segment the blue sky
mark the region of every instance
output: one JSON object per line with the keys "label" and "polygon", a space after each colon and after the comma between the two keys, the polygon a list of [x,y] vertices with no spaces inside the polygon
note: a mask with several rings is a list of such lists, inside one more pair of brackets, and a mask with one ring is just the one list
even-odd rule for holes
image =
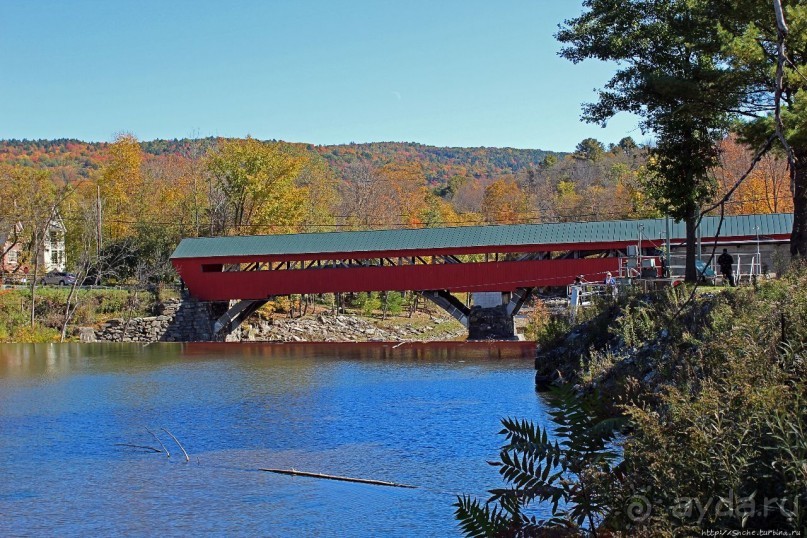
{"label": "blue sky", "polygon": [[589,135],[609,143],[628,135],[645,142],[634,117],[620,114],[604,128],[579,121],[581,103],[596,99],[595,90],[608,80],[615,67],[593,61],[575,65],[558,57],[554,36],[559,22],[582,12],[579,0],[536,0],[491,2],[472,0],[324,1],[302,0],[204,1],[84,1],[0,0],[0,138],[73,138],[108,141],[118,132],[131,132],[142,140],[191,136],[246,136],[323,144],[380,141],[410,141],[443,146],[503,146],[568,151]]}

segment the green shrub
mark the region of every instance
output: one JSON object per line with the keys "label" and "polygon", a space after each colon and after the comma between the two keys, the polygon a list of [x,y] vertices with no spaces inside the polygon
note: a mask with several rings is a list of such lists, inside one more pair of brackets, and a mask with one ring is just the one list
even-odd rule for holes
{"label": "green shrub", "polygon": [[372,292],[368,294],[359,294],[364,296],[363,302],[361,300],[361,305],[362,313],[366,316],[370,316],[381,307],[381,301],[376,292]]}
{"label": "green shrub", "polygon": [[401,293],[392,291],[394,292],[388,292],[386,297],[387,305],[387,309],[389,313],[393,315],[397,315],[402,312],[403,304],[403,296]]}

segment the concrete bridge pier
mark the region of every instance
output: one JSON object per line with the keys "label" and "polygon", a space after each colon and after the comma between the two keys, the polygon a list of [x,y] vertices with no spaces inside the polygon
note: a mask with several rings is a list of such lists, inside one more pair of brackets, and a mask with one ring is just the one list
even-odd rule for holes
{"label": "concrete bridge pier", "polygon": [[450,314],[468,329],[468,340],[517,340],[514,323],[514,317],[531,294],[534,288],[519,288],[512,293],[493,292],[473,293],[472,298],[473,306],[468,307],[447,290],[433,290],[421,292],[422,295]]}

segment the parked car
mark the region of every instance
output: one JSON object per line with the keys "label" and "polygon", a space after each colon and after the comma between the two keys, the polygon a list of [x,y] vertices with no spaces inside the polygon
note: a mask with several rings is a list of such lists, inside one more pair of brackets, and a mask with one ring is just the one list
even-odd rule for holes
{"label": "parked car", "polygon": [[40,282],[45,285],[58,285],[62,286],[75,284],[76,279],[76,275],[70,273],[55,271],[51,271],[42,278]]}

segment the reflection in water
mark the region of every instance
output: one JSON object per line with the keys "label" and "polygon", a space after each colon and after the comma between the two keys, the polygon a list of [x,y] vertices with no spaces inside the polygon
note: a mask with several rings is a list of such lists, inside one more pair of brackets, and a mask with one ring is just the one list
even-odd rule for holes
{"label": "reflection in water", "polygon": [[[543,421],[546,409],[532,388],[532,345],[523,343],[476,344],[458,342],[433,344],[198,344],[0,345],[0,535],[217,534],[283,536],[457,536],[451,508],[455,493],[479,493],[499,483],[495,470],[484,463],[497,455],[499,418],[510,415]],[[416,491],[259,473],[261,467],[290,468],[420,485]],[[159,446],[145,428],[159,433],[172,457],[116,445],[119,443]],[[189,465],[161,427],[174,433],[191,455]]]}

